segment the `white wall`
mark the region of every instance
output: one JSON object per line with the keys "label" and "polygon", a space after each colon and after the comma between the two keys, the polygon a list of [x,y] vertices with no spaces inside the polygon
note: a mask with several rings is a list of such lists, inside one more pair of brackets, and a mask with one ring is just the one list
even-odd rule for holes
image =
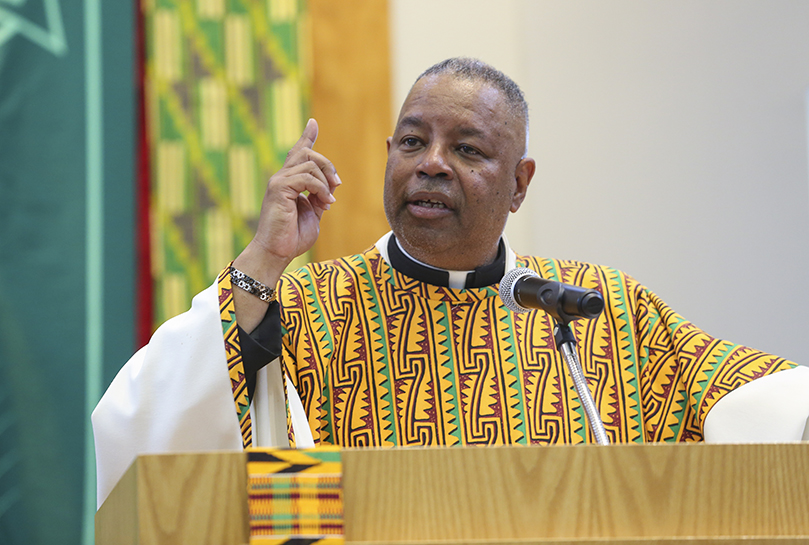
{"label": "white wall", "polygon": [[626,270],[655,291],[676,310],[712,334],[809,364],[809,287],[809,176],[807,172],[807,133],[806,94],[809,77],[809,1],[712,0],[649,1],[645,0],[576,1],[391,0],[395,103],[399,106],[415,76],[433,62],[455,55],[477,56],[508,73],[525,89],[531,112],[531,154],[538,160],[538,171],[521,214],[513,217],[506,232],[519,252],[597,262]]}

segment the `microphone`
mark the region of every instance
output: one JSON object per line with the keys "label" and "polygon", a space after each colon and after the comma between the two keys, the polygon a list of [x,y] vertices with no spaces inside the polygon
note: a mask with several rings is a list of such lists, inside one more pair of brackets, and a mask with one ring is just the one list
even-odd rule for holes
{"label": "microphone", "polygon": [[584,288],[541,278],[535,271],[525,268],[516,268],[506,272],[500,283],[499,294],[504,304],[513,311],[519,313],[527,312],[533,309],[542,309],[558,320],[566,323],[579,318],[591,319],[599,315],[604,307],[604,301],[602,296],[597,290]]}

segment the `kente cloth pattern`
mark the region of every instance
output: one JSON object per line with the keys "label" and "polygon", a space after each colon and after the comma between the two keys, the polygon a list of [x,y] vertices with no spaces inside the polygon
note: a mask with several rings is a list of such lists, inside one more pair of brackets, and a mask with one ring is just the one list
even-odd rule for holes
{"label": "kente cloth pattern", "polygon": [[252,424],[249,409],[250,404],[247,384],[242,357],[241,348],[233,298],[230,271],[232,266],[228,265],[217,277],[220,313],[220,318],[223,331],[226,358],[236,411],[241,431],[243,448],[248,448],[252,446]]}
{"label": "kente cloth pattern", "polygon": [[[282,277],[278,292],[283,330],[281,363],[300,394],[316,443],[349,446],[571,444],[594,442],[573,384],[554,342],[552,318],[541,310],[517,315],[503,306],[495,286],[458,290],[423,283],[393,270],[375,247],[361,254],[325,263],[312,264]],[[701,441],[703,420],[712,406],[727,393],[753,379],[796,366],[785,359],[714,338],[682,318],[649,290],[621,271],[586,263],[517,256],[517,266],[535,269],[542,277],[598,290],[605,298],[605,310],[598,318],[571,323],[584,373],[611,442]]]}
{"label": "kente cloth pattern", "polygon": [[250,523],[250,545],[261,545],[307,542],[342,543],[344,530],[343,517],[342,473],[339,448],[331,446],[305,450],[283,449],[251,449],[247,450],[248,500]]}
{"label": "kente cloth pattern", "polygon": [[309,116],[311,80],[305,60],[308,47],[308,4],[302,0],[254,0],[248,1],[141,1],[145,34],[145,89],[150,171],[150,251],[155,298],[154,327],[185,310],[192,296],[205,288],[221,266],[250,242],[254,235],[268,178],[283,166],[288,149],[297,141]]}

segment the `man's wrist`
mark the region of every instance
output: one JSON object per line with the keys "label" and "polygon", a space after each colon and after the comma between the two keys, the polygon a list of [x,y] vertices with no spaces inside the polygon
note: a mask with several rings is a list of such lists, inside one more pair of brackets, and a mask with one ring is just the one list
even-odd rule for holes
{"label": "man's wrist", "polygon": [[239,256],[233,261],[233,267],[248,276],[264,285],[271,287],[275,286],[289,263],[289,262],[272,255],[252,241]]}
{"label": "man's wrist", "polygon": [[[275,288],[288,263],[283,260],[271,255],[259,245],[252,242],[232,263],[232,267],[238,270],[269,288]],[[250,334],[262,320],[267,310],[268,301],[264,301],[249,292],[234,285],[233,294],[237,323]]]}

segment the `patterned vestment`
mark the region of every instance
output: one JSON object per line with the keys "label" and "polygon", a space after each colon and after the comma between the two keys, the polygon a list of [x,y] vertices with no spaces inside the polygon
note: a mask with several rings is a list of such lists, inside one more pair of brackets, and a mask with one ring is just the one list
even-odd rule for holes
{"label": "patterned vestment", "polygon": [[[552,318],[541,310],[517,315],[503,306],[495,286],[458,290],[419,282],[394,270],[374,246],[364,253],[325,263],[312,264],[281,278],[279,293],[283,329],[282,364],[301,396],[316,443],[350,446],[477,445],[581,443],[594,441],[571,379],[553,341]],[[601,291],[607,308],[597,319],[572,322],[582,366],[611,442],[701,441],[702,425],[709,410],[723,395],[756,378],[796,366],[781,358],[711,337],[674,312],[652,292],[621,271],[585,263],[517,256],[517,266],[531,268],[544,277]]]}

